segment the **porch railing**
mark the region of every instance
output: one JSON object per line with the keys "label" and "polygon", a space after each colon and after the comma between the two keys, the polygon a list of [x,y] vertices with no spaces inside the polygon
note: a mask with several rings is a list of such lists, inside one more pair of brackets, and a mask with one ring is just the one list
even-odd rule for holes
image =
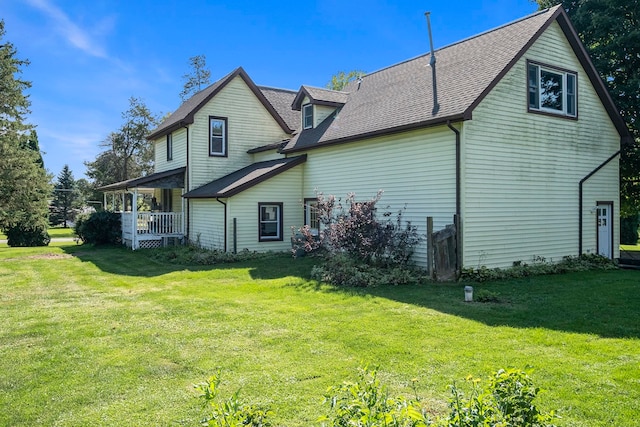
{"label": "porch railing", "polygon": [[124,242],[131,242],[135,249],[137,249],[136,241],[146,239],[168,237],[182,237],[184,233],[183,216],[182,212],[138,212],[134,214],[133,212],[122,212],[121,217],[122,237]]}

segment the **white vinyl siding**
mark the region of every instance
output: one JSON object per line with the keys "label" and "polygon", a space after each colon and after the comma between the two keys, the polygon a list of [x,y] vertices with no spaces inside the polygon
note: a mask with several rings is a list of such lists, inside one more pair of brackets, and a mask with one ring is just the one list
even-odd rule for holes
{"label": "white vinyl siding", "polygon": [[[378,205],[383,212],[388,205],[391,212],[395,213],[406,206],[403,218],[416,226],[423,236],[426,232],[426,217],[434,216],[434,230],[439,230],[452,223],[455,210],[455,134],[444,125],[436,128],[417,130],[389,136],[378,137],[360,142],[347,143],[309,151],[307,161],[304,165],[304,198],[314,198],[316,189],[326,195],[332,194],[343,199],[350,192],[354,192],[357,199],[368,200],[375,196],[379,189],[385,191]],[[416,250],[415,259],[421,266],[426,266],[426,245],[424,241]],[[301,205],[296,225],[301,227],[304,217]]]}
{"label": "white vinyl siding", "polygon": [[[249,149],[283,140],[289,137],[251,91],[242,78],[238,76],[231,81],[202,108],[195,115],[191,128],[189,154],[190,177],[189,184],[191,190],[253,163],[252,155],[247,153]],[[227,121],[227,157],[209,157],[209,116],[218,117],[225,117]],[[174,135],[174,147],[176,143]]]}
{"label": "white vinyl siding", "polygon": [[182,128],[172,132],[172,143],[173,153],[172,160],[168,161],[167,158],[167,137],[163,136],[153,141],[154,147],[154,159],[155,161],[154,172],[161,172],[186,166],[186,129]]}
{"label": "white vinyl siding", "polygon": [[191,220],[189,241],[208,249],[215,249],[224,250],[224,206],[215,199],[191,199],[191,205],[190,212]]}
{"label": "white vinyl siding", "polygon": [[314,118],[314,127],[317,127],[321,123],[337,109],[334,107],[318,105],[315,105]]}
{"label": "white vinyl siding", "polygon": [[[561,30],[555,22],[532,46],[473,112],[473,120],[464,123],[462,130],[462,201],[464,267],[509,267],[515,261],[532,262],[536,256],[550,261],[559,261],[564,255],[578,255],[578,182],[619,149],[619,136]],[[579,120],[527,113],[528,89],[526,83],[528,60],[577,71]],[[614,256],[618,257],[618,215],[619,211],[617,165],[617,158],[586,182],[583,212],[583,251],[595,253],[595,218],[589,211],[597,200],[614,201]]]}
{"label": "white vinyl siding", "polygon": [[[294,167],[262,183],[248,189],[230,198],[228,202],[229,215],[228,224],[228,251],[233,250],[233,218],[236,218],[236,232],[237,240],[236,244],[238,252],[243,249],[262,251],[287,251],[291,249],[292,227],[301,225],[303,212],[303,208],[301,192],[304,164]],[[259,225],[258,218],[258,203],[282,203],[283,224],[282,229],[283,237],[281,241],[259,241],[258,229]]]}

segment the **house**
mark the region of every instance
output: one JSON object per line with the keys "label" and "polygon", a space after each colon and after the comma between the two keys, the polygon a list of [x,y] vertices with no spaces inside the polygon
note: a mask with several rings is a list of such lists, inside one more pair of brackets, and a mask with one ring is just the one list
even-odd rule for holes
{"label": "house", "polygon": [[[631,141],[630,134],[563,9],[559,5],[435,51],[437,62],[437,100],[432,85],[431,54],[423,55],[366,75],[339,92],[307,86],[291,91],[256,85],[241,67],[192,97],[148,136],[155,146],[155,173],[132,182],[116,183],[104,189],[113,192],[153,191],[163,210],[175,215],[166,227],[203,246],[227,251],[246,250],[289,250],[291,230],[306,224],[317,227],[312,208],[316,192],[343,196],[350,192],[367,199],[384,189],[383,204],[394,210],[406,207],[404,217],[426,233],[426,217],[432,217],[435,231],[456,221],[459,267],[508,267],[515,261],[552,260],[582,253],[598,253],[611,258],[619,257],[619,156],[621,144]],[[137,221],[138,237],[152,236],[157,244],[164,230],[147,228],[159,220],[147,217]],[[416,262],[427,265],[427,244],[417,247]],[[128,241],[135,249],[136,242],[131,232]]]}

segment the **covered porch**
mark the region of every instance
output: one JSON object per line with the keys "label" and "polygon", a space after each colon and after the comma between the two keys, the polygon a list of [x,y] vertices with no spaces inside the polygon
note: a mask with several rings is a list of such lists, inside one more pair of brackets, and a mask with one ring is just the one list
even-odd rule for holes
{"label": "covered porch", "polygon": [[120,182],[102,187],[98,189],[104,192],[104,209],[115,212],[119,212],[121,216],[122,243],[133,250],[149,248],[156,248],[172,244],[182,243],[186,234],[185,200],[181,198],[184,191],[184,181],[185,167],[152,174],[148,176]]}

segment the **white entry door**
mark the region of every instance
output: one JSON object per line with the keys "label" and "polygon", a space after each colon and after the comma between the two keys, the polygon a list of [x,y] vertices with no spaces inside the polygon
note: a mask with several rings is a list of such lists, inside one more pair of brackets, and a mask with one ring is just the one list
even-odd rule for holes
{"label": "white entry door", "polygon": [[598,254],[608,258],[612,258],[612,247],[613,237],[612,233],[613,229],[612,224],[612,204],[608,203],[598,203],[597,208],[597,248]]}

